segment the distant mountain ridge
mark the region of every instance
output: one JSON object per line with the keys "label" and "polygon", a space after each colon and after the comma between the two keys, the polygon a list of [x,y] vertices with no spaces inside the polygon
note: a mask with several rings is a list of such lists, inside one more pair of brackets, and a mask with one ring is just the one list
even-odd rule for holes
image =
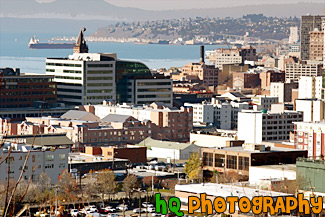
{"label": "distant mountain ridge", "polygon": [[43,17],[49,15],[53,18],[80,18],[84,17],[87,19],[121,20],[140,21],[146,20],[171,19],[185,17],[194,17],[198,16],[203,17],[218,17],[222,18],[227,17],[240,17],[246,14],[251,14],[262,13],[267,16],[287,17],[292,16],[300,16],[308,13],[313,14],[322,14],[322,10],[325,8],[325,4],[319,3],[307,3],[285,4],[252,5],[248,6],[240,6],[223,8],[176,10],[153,11],[127,7],[118,7],[102,0],[59,0],[49,3],[39,3],[34,0],[0,0],[0,17]]}

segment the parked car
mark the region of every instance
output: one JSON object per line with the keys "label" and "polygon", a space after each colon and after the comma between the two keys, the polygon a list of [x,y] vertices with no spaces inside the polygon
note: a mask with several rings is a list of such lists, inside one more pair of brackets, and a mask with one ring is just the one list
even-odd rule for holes
{"label": "parked car", "polygon": [[116,210],[124,211],[122,210],[127,211],[128,209],[128,205],[123,204],[125,205],[121,204],[120,204],[116,207]]}
{"label": "parked car", "polygon": [[116,209],[111,206],[107,206],[103,209],[107,210],[107,212],[111,213],[116,212]]}
{"label": "parked car", "polygon": [[143,213],[146,211],[144,209],[136,208],[132,210],[134,211],[132,212],[137,213],[141,213],[139,212]]}
{"label": "parked car", "polygon": [[157,216],[158,217],[162,215],[159,213],[154,212],[150,215],[155,216]]}
{"label": "parked car", "polygon": [[78,209],[71,209],[70,213],[72,217],[73,216],[78,216],[79,212]]}
{"label": "parked car", "polygon": [[144,207],[146,207],[149,206],[147,207],[152,206],[154,205],[148,202],[143,202],[142,205]]}
{"label": "parked car", "polygon": [[116,214],[108,214],[107,217],[118,217],[120,215]]}
{"label": "parked car", "polygon": [[148,206],[147,208],[146,206],[146,211],[148,211],[149,213],[153,213],[157,210],[154,209],[156,208],[152,206]]}

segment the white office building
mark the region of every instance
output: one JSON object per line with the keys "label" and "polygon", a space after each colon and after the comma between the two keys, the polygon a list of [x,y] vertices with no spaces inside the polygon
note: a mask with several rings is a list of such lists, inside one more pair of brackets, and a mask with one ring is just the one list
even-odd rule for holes
{"label": "white office building", "polygon": [[50,75],[54,75],[54,81],[58,83],[57,86],[58,101],[70,105],[95,104],[99,104],[104,100],[111,99],[115,100],[116,93],[115,80],[115,64],[116,54],[85,53],[75,53],[66,58],[46,58],[46,74]]}
{"label": "white office building", "polygon": [[219,129],[223,129],[228,130],[237,128],[237,124],[238,112],[244,109],[250,109],[250,104],[246,102],[239,103],[232,101],[228,102],[223,99],[225,98],[212,98],[211,102],[193,103],[186,103],[183,105],[193,107],[193,124],[195,125],[206,124],[210,124],[215,126]]}
{"label": "white office building", "polygon": [[303,121],[306,122],[320,121],[324,119],[325,115],[324,112],[325,112],[324,108],[325,106],[325,102],[324,100],[314,99],[296,99],[295,103],[296,111],[300,111],[303,112]]}
{"label": "white office building", "polygon": [[275,111],[275,109],[268,112],[264,111],[252,111],[248,110],[244,111],[238,113],[238,140],[245,140],[246,143],[261,144],[262,141],[288,140],[289,140],[290,136],[290,132],[293,132],[294,128],[293,122],[303,121],[303,113],[294,111],[285,111],[284,108],[281,110]]}
{"label": "white office building", "polygon": [[299,99],[309,99],[313,98],[322,99],[322,76],[301,76],[299,80],[299,91],[298,96],[299,94]]}
{"label": "white office building", "polygon": [[58,179],[58,177],[64,169],[68,169],[68,162],[69,148],[58,148],[35,146],[32,148],[31,145],[26,145],[25,143],[19,142],[5,142],[4,145],[0,150],[0,156],[5,157],[7,156],[9,150],[11,149],[10,157],[4,162],[0,166],[0,181],[5,183],[8,179],[8,170],[10,167],[9,179],[18,180],[19,177],[23,169],[23,165],[26,158],[30,149],[32,149],[25,168],[25,172],[23,174],[23,179],[27,181],[31,177],[32,182],[37,182],[40,174],[44,172],[51,178],[52,185],[56,183]]}

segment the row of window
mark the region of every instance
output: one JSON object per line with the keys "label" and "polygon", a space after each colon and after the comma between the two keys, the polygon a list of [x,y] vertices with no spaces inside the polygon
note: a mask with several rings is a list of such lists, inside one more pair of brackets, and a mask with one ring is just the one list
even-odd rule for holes
{"label": "row of window", "polygon": [[60,63],[56,63],[46,62],[46,65],[51,66],[58,66],[73,67],[81,67],[81,64],[72,64]]}

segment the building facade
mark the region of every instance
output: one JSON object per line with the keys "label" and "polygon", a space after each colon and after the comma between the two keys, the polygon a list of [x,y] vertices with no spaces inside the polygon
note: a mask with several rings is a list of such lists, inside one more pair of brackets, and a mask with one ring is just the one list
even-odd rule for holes
{"label": "building facade", "polygon": [[285,69],[286,83],[298,82],[300,77],[303,76],[321,76],[322,74],[322,64],[318,62],[313,62],[309,61],[305,62],[301,61],[303,62],[295,63],[288,63],[285,65]]}
{"label": "building facade", "polygon": [[[23,169],[25,171],[23,174],[22,179],[28,181],[30,177],[33,182],[37,182],[40,174],[45,173],[51,178],[51,183],[54,184],[58,181],[58,177],[64,169],[68,169],[68,157],[70,149],[66,148],[41,147],[35,146],[32,150],[27,161],[25,168],[22,167],[32,145],[27,145],[24,143],[18,141],[16,142],[12,141],[5,144],[0,150],[0,155],[4,160],[7,155],[9,150],[11,149],[10,157],[7,158],[0,166],[0,181],[4,183],[8,181],[8,178],[17,181]],[[9,169],[9,177],[4,174],[8,174]]]}
{"label": "building facade", "polygon": [[292,83],[276,82],[272,82],[271,85],[270,92],[270,96],[278,97],[278,102],[280,103],[291,102],[292,100],[292,90],[298,88],[298,83]]}
{"label": "building facade", "polygon": [[322,99],[323,93],[323,80],[322,76],[301,76],[299,79],[299,84],[298,93],[299,99],[310,99],[314,98],[318,99]]}
{"label": "building facade", "polygon": [[298,111],[302,111],[303,113],[303,118],[304,122],[320,121],[324,119],[325,115],[325,104],[324,100],[314,99],[296,99],[295,104],[295,110]]}
{"label": "building facade", "polygon": [[93,106],[95,115],[102,118],[110,114],[129,115],[141,121],[149,120],[157,127],[157,131],[151,134],[153,138],[164,140],[181,141],[189,141],[189,135],[193,127],[193,108],[184,106],[179,109],[169,107],[164,104],[160,103],[153,103],[149,105],[141,105],[121,104],[117,104],[104,102],[104,105],[97,105]]}
{"label": "building facade", "polygon": [[247,143],[260,144],[262,141],[289,140],[290,136],[290,132],[294,131],[294,122],[303,121],[303,113],[294,111],[283,111],[276,112],[271,110],[270,112],[260,111],[243,111],[238,113],[238,139],[243,140]]}
{"label": "building facade", "polygon": [[315,29],[308,34],[310,34],[309,38],[310,38],[309,59],[313,61],[323,61],[324,43],[324,30],[320,29]]}
{"label": "building facade", "polygon": [[54,76],[47,75],[33,74],[20,73],[20,69],[4,68],[0,68],[0,87],[0,109],[15,109],[31,107],[37,102],[47,103],[51,103],[53,104],[57,102],[57,86],[54,80]]}
{"label": "building facade", "polygon": [[232,87],[238,89],[243,89],[260,87],[261,83],[260,76],[259,78],[259,73],[245,72],[233,72],[233,82]]}
{"label": "building facade", "polygon": [[295,164],[298,157],[307,157],[307,152],[303,150],[287,149],[285,148],[267,147],[264,145],[248,144],[246,143],[241,146],[235,147],[226,147],[217,149],[213,148],[203,148],[201,149],[203,161],[203,169],[205,170],[222,172],[223,173],[227,171],[233,171],[240,172],[244,175],[249,175],[249,169],[251,166],[272,165],[281,164],[279,163],[288,164]]}
{"label": "building facade", "polygon": [[266,89],[271,86],[271,82],[285,82],[285,73],[283,72],[277,72],[272,70],[268,70],[268,71],[261,72],[259,75],[259,77],[261,81],[261,87],[262,89]]}
{"label": "building facade", "polygon": [[301,33],[300,38],[301,36],[301,55],[300,55],[302,60],[309,60],[310,55],[309,57],[310,39],[310,34],[308,34],[316,28],[321,29],[322,29],[322,17],[325,17],[324,15],[305,15],[307,16],[302,16],[301,21],[301,25],[300,29]]}
{"label": "building facade", "polygon": [[295,122],[294,125],[294,142],[295,146],[297,149],[306,150],[308,151],[308,157],[314,157],[312,158],[320,157],[325,155],[325,144],[324,140],[325,136],[325,124],[323,120],[322,121],[304,122]]}
{"label": "building facade", "polygon": [[232,129],[236,129],[237,127],[238,112],[244,109],[250,109],[251,107],[249,103],[245,102],[240,103],[240,102],[227,101],[221,98],[220,99],[216,98],[211,98],[211,102],[193,103],[186,103],[183,105],[188,106],[193,108],[193,124],[203,124],[212,125],[220,129],[224,129],[228,130]]}

